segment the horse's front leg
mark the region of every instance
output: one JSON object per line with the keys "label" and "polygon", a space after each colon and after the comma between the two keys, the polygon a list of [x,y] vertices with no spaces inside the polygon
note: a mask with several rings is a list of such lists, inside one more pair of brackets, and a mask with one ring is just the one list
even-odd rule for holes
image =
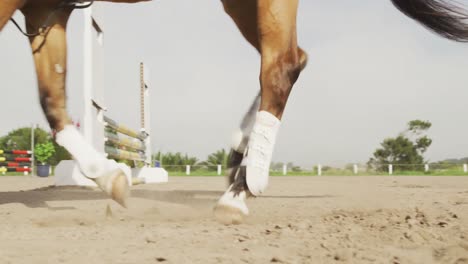
{"label": "horse's front leg", "polygon": [[[115,162],[107,160],[103,155],[99,153],[90,145],[85,140],[76,128],[72,125],[66,109],[66,71],[67,64],[66,27],[71,10],[61,10],[56,13],[51,24],[38,35],[30,38],[30,42],[33,54],[36,69],[41,106],[51,128],[57,132],[56,137],[57,143],[62,146],[74,157],[84,174],[96,182],[98,186],[119,203],[124,206],[128,193],[128,185],[127,178]],[[26,19],[28,32],[36,32],[39,25],[53,11],[47,7],[22,8]]]}
{"label": "horse's front leg", "polygon": [[[226,192],[220,199],[215,209],[217,219],[225,223],[239,223],[248,212],[245,199],[249,194],[258,195],[264,191],[268,183],[269,171],[274,146],[282,115],[291,90],[300,73],[305,67],[307,63],[307,54],[297,46],[296,27],[296,17],[298,1],[264,0],[253,1],[249,0],[223,0],[224,7],[228,14],[232,17],[244,36],[261,54],[262,64],[260,76],[261,88],[261,97],[260,110],[253,119],[253,126],[250,134],[243,133],[237,140],[240,151],[236,151],[235,145],[230,158],[232,168],[230,175],[231,184]],[[232,164],[241,162],[240,166],[236,167]],[[241,159],[239,153],[244,152]]]}

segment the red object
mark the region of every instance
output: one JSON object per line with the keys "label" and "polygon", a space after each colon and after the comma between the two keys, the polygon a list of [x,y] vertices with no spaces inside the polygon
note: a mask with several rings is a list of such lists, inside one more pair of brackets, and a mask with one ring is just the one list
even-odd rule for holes
{"label": "red object", "polygon": [[19,162],[31,162],[31,158],[27,157],[17,157],[13,159],[16,161]]}
{"label": "red object", "polygon": [[31,151],[27,150],[12,150],[12,152],[11,150],[12,154],[17,155],[27,155],[31,154]]}
{"label": "red object", "polygon": [[16,170],[16,172],[31,172],[31,168],[26,168],[18,167],[20,168],[15,168]]}

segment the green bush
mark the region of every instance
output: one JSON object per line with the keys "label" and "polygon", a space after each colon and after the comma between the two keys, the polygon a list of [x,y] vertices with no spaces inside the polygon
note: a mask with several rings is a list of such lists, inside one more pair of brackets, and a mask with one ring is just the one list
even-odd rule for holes
{"label": "green bush", "polygon": [[52,142],[49,141],[41,144],[37,144],[34,149],[34,151],[35,159],[42,164],[43,164],[49,161],[50,158],[54,155],[55,151],[55,149]]}

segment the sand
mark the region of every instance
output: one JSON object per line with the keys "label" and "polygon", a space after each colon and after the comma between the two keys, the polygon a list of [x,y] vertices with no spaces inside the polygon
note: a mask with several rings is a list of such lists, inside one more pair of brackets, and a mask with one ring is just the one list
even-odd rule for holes
{"label": "sand", "polygon": [[212,212],[213,206],[225,187],[225,179],[218,177],[173,177],[168,184],[134,186],[128,209],[123,209],[102,195],[98,190],[76,187],[51,187],[54,178],[0,177],[0,263],[232,263],[468,263],[468,177],[272,177],[270,187],[263,197],[248,200],[251,214],[242,225],[225,226],[215,221]]}

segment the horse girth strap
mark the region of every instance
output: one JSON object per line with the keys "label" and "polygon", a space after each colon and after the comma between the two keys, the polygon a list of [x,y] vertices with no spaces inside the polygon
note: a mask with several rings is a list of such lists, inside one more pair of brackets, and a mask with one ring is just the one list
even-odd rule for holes
{"label": "horse girth strap", "polygon": [[[51,12],[46,18],[42,24],[37,30],[36,32],[32,33],[28,33],[20,27],[18,23],[12,18],[10,18],[10,19],[17,28],[24,36],[29,37],[34,37],[40,35],[44,32],[44,29],[48,28],[51,24],[52,19],[56,15],[58,11],[68,8],[73,9],[82,9],[90,7],[94,2],[96,0],[88,0],[90,1],[82,0],[64,0],[58,4]],[[85,3],[87,4],[82,4]]]}

